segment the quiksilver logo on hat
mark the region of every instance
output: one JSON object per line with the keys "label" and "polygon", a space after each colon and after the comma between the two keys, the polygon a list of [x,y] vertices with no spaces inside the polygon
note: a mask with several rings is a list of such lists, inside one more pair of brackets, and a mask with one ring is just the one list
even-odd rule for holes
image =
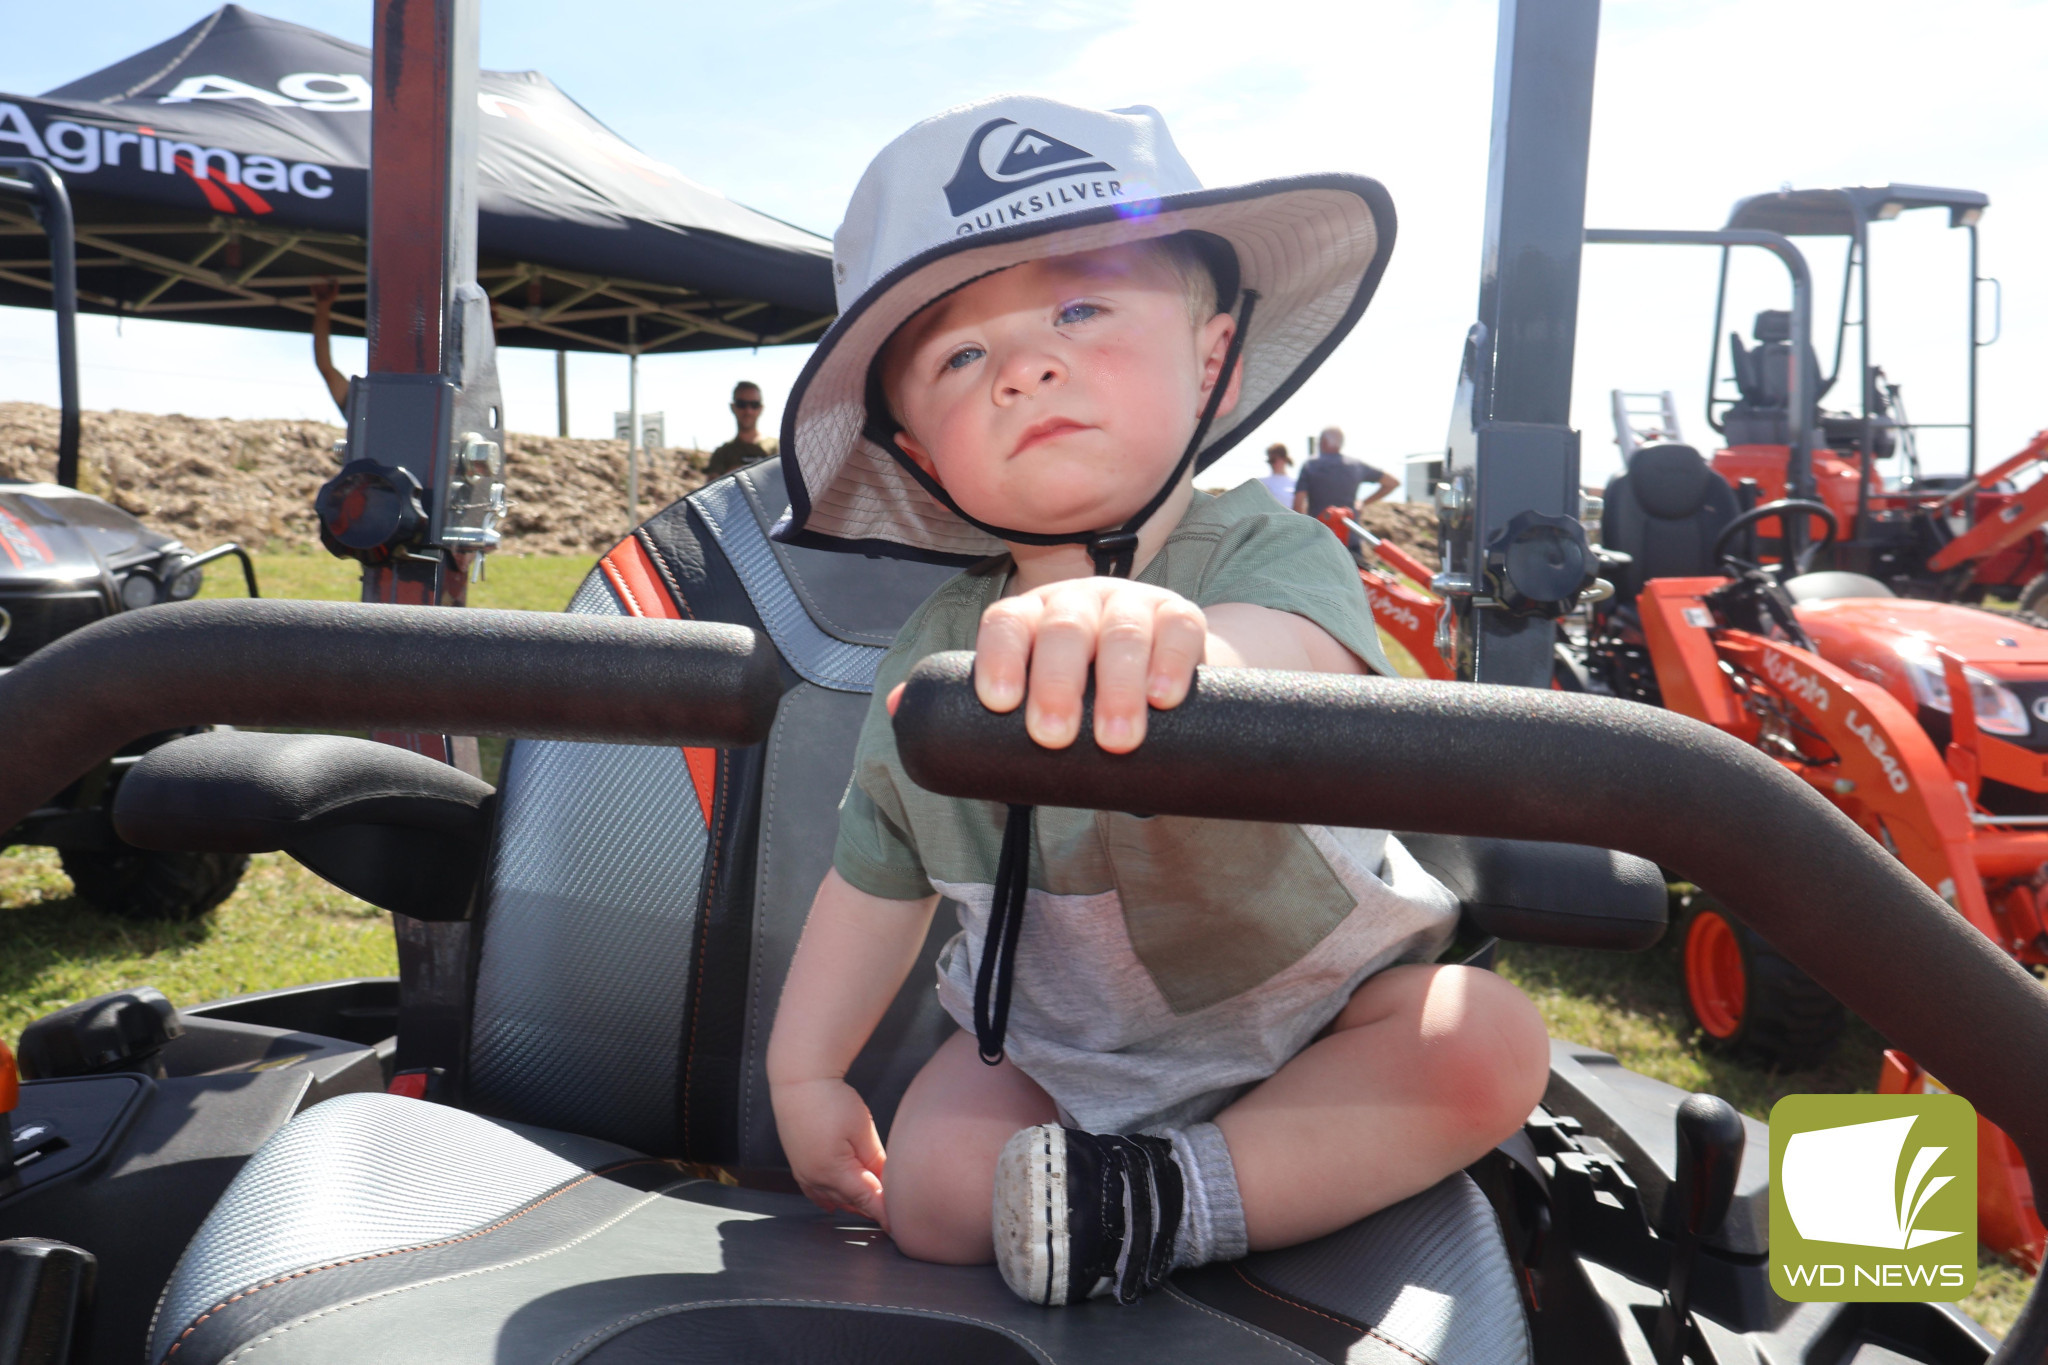
{"label": "quiksilver logo on hat", "polygon": [[1117,168],[1086,150],[1039,130],[1002,117],[983,124],[969,139],[954,176],[943,188],[952,214],[960,218],[1007,198],[1008,202],[960,227],[961,233],[992,227],[1006,221],[1021,221],[1066,204],[1077,204],[1089,198],[1122,198],[1122,184],[1115,180],[1100,180],[1047,193],[1020,193],[1051,182],[1101,172],[1114,172]]}

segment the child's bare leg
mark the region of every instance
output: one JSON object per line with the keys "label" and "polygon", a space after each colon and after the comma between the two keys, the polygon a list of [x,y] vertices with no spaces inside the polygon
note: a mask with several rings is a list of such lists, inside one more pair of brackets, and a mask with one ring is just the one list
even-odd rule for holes
{"label": "child's bare leg", "polygon": [[1056,1107],[1043,1090],[1008,1062],[990,1068],[979,1060],[974,1039],[956,1031],[914,1078],[898,1109],[888,1137],[884,1195],[890,1234],[901,1251],[917,1259],[952,1264],[983,1264],[992,1260],[991,1205],[996,1160],[1007,1140],[1020,1129],[1056,1121]]}
{"label": "child's bare leg", "polygon": [[1252,1250],[1291,1246],[1335,1230],[1422,1190],[1476,1159],[1511,1134],[1541,1099],[1548,1075],[1548,1034],[1534,1006],[1516,987],[1488,970],[1413,964],[1389,969],[1366,981],[1322,1037],[1215,1119],[1231,1152]]}

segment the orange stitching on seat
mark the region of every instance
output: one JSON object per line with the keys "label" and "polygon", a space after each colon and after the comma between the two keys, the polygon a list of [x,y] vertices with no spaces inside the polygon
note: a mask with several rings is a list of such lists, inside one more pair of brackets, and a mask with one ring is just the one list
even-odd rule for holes
{"label": "orange stitching on seat", "polygon": [[1374,1327],[1344,1320],[1264,1286],[1247,1275],[1239,1264],[1233,1263],[1230,1269],[1243,1283],[1255,1291],[1277,1301],[1350,1330],[1356,1330],[1362,1327],[1365,1333],[1423,1365],[1432,1365],[1427,1357],[1416,1352],[1406,1345],[1389,1337]]}
{"label": "orange stitching on seat", "polygon": [[644,618],[647,614],[642,607],[618,565],[615,564],[609,553],[599,560],[599,568],[604,574],[608,582],[622,598],[633,616]]}
{"label": "orange stitching on seat", "polygon": [[321,1272],[411,1252],[441,1248],[462,1243],[503,1228],[529,1212],[598,1176],[639,1164],[669,1164],[652,1157],[621,1162],[597,1172],[590,1172],[510,1214],[495,1223],[466,1234],[412,1247],[393,1248],[300,1270],[251,1286],[214,1305],[199,1316],[182,1332],[163,1357],[166,1362],[176,1354],[185,1339],[209,1318],[229,1306],[262,1290]]}

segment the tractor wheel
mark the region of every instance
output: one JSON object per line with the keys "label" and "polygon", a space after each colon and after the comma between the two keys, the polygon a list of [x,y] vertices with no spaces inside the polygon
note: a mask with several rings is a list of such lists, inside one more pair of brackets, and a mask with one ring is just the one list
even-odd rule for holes
{"label": "tractor wheel", "polygon": [[1844,1028],[1845,1012],[1836,1000],[1754,932],[1737,922],[1718,906],[1702,897],[1687,924],[1681,947],[1681,982],[1689,1012],[1711,1047],[1792,1069],[1818,1065],[1832,1052]]}
{"label": "tractor wheel", "polygon": [[103,912],[135,920],[186,921],[201,917],[233,893],[249,862],[246,854],[211,852],[155,852],[119,845],[110,850],[64,850],[59,857],[79,896]]}
{"label": "tractor wheel", "polygon": [[2048,627],[2048,573],[2043,573],[2030,580],[2019,593],[2015,608],[2016,614],[2034,625]]}

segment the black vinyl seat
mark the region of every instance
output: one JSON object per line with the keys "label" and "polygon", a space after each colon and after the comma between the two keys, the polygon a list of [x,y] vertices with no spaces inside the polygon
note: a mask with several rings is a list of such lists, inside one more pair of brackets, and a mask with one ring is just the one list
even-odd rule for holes
{"label": "black vinyl seat", "polygon": [[[1746,346],[1738,333],[1730,333],[1731,370],[1740,399],[1722,415],[1728,444],[1789,445],[1789,413],[1792,355],[1791,314],[1782,310],[1767,310],[1757,313],[1753,324],[1754,346]],[[1817,402],[1822,392],[1823,382],[1818,360],[1809,343],[1805,357],[1808,401]]]}
{"label": "black vinyl seat", "polygon": [[1632,602],[1651,578],[1709,576],[1720,569],[1711,554],[1714,542],[1739,513],[1734,491],[1691,445],[1663,444],[1639,448],[1630,458],[1626,471],[1612,478],[1606,487],[1601,524],[1601,546],[1630,555],[1632,562],[1618,569],[1615,579],[1617,603]]}
{"label": "black vinyl seat", "polygon": [[[992,1267],[943,1267],[907,1260],[873,1225],[819,1213],[790,1186],[766,1092],[766,1034],[807,907],[826,866],[876,663],[904,618],[950,571],[783,547],[766,534],[787,503],[778,469],[761,466],[716,482],[654,518],[602,559],[570,604],[571,612],[723,620],[763,629],[786,665],[778,721],[766,744],[721,752],[520,740],[507,754],[473,932],[480,935],[464,1062],[447,1104],[382,1095],[347,1096],[305,1110],[252,1157],[186,1250],[157,1310],[147,1359],[184,1365],[391,1360],[448,1363],[938,1360],[1305,1361],[1512,1365],[1530,1358],[1521,1291],[1493,1206],[1465,1173],[1318,1242],[1184,1275],[1139,1305],[1037,1309],[1014,1298]],[[885,1132],[908,1080],[952,1028],[925,973],[908,982],[850,1073]],[[953,931],[951,908],[941,907],[926,957]],[[745,1189],[710,1179],[712,1166],[742,1172]]]}

